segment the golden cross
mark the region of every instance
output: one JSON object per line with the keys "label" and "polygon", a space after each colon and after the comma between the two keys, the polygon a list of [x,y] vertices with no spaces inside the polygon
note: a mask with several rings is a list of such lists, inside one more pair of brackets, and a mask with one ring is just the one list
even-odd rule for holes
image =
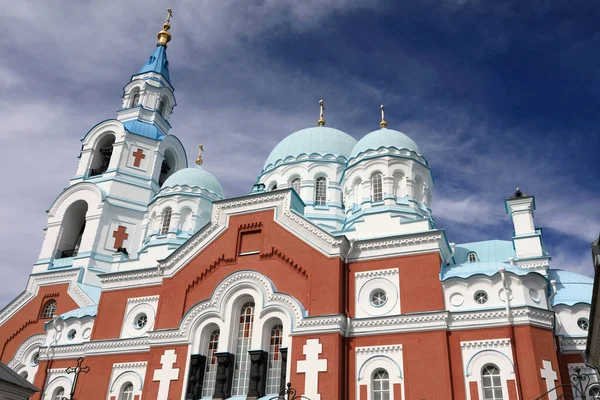
{"label": "golden cross", "polygon": [[201,165],[203,161],[202,160],[202,154],[204,150],[204,148],[202,144],[200,144],[199,147],[199,152],[198,157],[196,161],[197,166],[198,165]]}
{"label": "golden cross", "polygon": [[170,19],[171,19],[173,15],[172,14],[172,9],[170,8],[167,9],[168,13],[168,16],[166,22],[169,23],[170,23]]}
{"label": "golden cross", "polygon": [[383,104],[380,106],[381,110],[381,119],[380,126],[381,128],[385,128],[387,125],[387,121],[386,123],[385,118],[384,105]]}
{"label": "golden cross", "polygon": [[318,121],[318,125],[320,126],[324,126],[325,125],[324,112],[325,108],[324,106],[324,102],[322,99],[319,101],[320,107],[320,117]]}

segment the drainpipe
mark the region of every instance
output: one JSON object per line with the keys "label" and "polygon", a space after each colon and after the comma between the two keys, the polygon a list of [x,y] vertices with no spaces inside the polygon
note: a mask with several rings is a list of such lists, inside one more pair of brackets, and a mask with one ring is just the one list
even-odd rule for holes
{"label": "drainpipe", "polygon": [[506,281],[505,268],[500,266],[499,270],[505,295],[505,299],[507,319],[510,336],[511,345],[514,362],[514,369],[516,381],[517,394],[519,399],[523,399],[521,380],[520,376],[518,358],[517,359],[516,345],[514,333],[514,327],[511,321],[510,306],[510,298]]}
{"label": "drainpipe", "polygon": [[552,309],[552,305],[551,307],[552,300],[555,296],[557,293],[557,284],[556,280],[551,280],[550,282],[552,289],[552,293],[548,298],[548,307],[551,311]]}

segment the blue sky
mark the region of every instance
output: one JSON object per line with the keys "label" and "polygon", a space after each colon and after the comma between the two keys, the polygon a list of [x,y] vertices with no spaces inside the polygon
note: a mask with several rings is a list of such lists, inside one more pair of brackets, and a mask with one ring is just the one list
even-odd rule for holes
{"label": "blue sky", "polygon": [[436,180],[432,208],[438,224],[455,243],[497,238],[510,239],[511,226],[502,201],[518,187],[537,198],[536,226],[544,228],[545,242],[553,257],[552,266],[592,275],[590,244],[600,230],[598,174],[600,87],[600,4],[583,0],[574,5],[555,0],[485,2],[476,0],[364,1],[341,0],[147,1],[46,2],[20,1],[5,9],[0,21],[5,33],[0,38],[4,56],[0,60],[0,116],[4,127],[2,167],[5,173],[0,202],[2,256],[0,267],[10,285],[0,292],[0,307],[22,291],[41,246],[46,219],[45,211],[74,174],[82,136],[97,122],[116,116],[123,87],[152,52],[168,6],[173,8],[172,39],[168,49],[171,77],[178,103],[171,120],[174,134],[181,138],[193,162],[197,143],[205,144],[204,166],[221,180],[228,197],[248,193],[270,150],[290,132],[317,124],[319,99],[325,99],[327,125],[346,131],[358,139],[378,127],[380,103],[385,104],[389,127],[406,133],[417,142],[430,163]]}

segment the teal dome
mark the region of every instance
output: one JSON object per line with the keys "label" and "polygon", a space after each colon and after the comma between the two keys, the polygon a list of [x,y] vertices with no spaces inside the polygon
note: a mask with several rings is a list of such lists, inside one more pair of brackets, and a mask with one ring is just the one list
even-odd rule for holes
{"label": "teal dome", "polygon": [[382,128],[368,134],[358,141],[351,153],[350,158],[353,158],[364,152],[371,150],[377,150],[380,148],[387,148],[394,147],[398,149],[406,149],[421,155],[421,151],[415,142],[402,132],[386,128]]}
{"label": "teal dome", "polygon": [[273,167],[276,163],[290,159],[291,161],[302,155],[310,156],[316,154],[322,156],[331,155],[335,157],[341,156],[348,158],[352,149],[357,143],[353,137],[339,130],[322,126],[309,128],[303,129],[289,135],[276,145],[269,155],[262,170],[266,170],[269,166]]}
{"label": "teal dome", "polygon": [[178,186],[182,186],[195,187],[207,190],[210,192],[215,194],[224,199],[224,194],[222,186],[215,176],[205,170],[201,166],[196,166],[182,169],[176,172],[165,181],[162,188],[166,188]]}

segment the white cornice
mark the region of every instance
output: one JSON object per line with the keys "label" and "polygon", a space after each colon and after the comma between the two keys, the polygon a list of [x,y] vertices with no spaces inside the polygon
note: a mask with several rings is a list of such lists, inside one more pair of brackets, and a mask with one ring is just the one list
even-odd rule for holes
{"label": "white cornice", "polygon": [[88,342],[83,344],[73,345],[53,346],[49,348],[43,346],[40,350],[40,360],[46,360],[69,359],[74,358],[101,355],[117,354],[140,353],[150,351],[149,338],[135,338],[133,339],[118,339]]}
{"label": "white cornice", "polygon": [[30,275],[26,289],[10,303],[0,312],[0,326],[5,322],[19,310],[30,301],[37,296],[40,286],[56,285],[68,283],[68,293],[80,307],[82,307],[95,304],[91,298],[81,289],[77,283],[81,272],[80,268],[65,270],[48,272],[40,274]]}
{"label": "white cornice", "polygon": [[399,275],[399,271],[398,268],[393,268],[391,269],[379,270],[360,272],[355,273],[355,279],[359,280],[362,279],[367,279],[383,277],[390,277]]}
{"label": "white cornice", "polygon": [[566,338],[562,336],[559,336],[559,340],[561,353],[565,354],[574,353],[580,353],[586,350],[587,341],[587,337],[577,338]]}
{"label": "white cornice", "polygon": [[47,334],[38,334],[30,337],[23,342],[19,347],[13,358],[7,363],[8,367],[14,370],[19,364],[23,364],[23,357],[28,350],[33,346],[41,346],[45,343]]}
{"label": "white cornice", "polygon": [[464,341],[460,343],[462,350],[478,350],[499,348],[510,347],[510,339],[506,338],[501,339],[486,340],[470,341]]}
{"label": "white cornice", "polygon": [[362,347],[356,347],[355,350],[356,355],[370,355],[383,354],[398,353],[402,351],[402,344],[397,344],[395,345],[374,346]]}

